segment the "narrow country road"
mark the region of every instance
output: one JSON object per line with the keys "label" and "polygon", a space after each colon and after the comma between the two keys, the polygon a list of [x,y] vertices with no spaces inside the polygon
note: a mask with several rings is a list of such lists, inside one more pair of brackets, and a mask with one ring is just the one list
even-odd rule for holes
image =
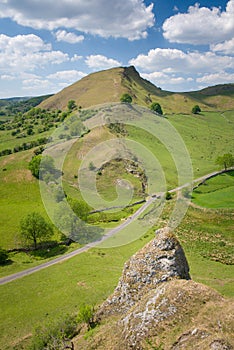
{"label": "narrow country road", "polygon": [[[84,246],[69,253],[49,261],[39,265],[22,271],[17,273],[0,278],[0,285],[2,285],[23,277],[51,266],[69,259],[88,250],[93,247],[97,246],[99,243],[104,241],[115,234],[123,229],[144,212],[158,197],[154,195],[149,198],[134,214],[129,217],[122,223],[118,226],[109,231],[107,234],[103,235],[102,239],[98,241],[92,242]],[[216,171],[203,176],[194,180],[193,179],[193,184],[198,183],[225,172],[226,171]],[[169,191],[171,193],[175,192],[184,188],[190,184],[186,184],[181,186],[180,186]],[[234,168],[231,168],[227,170],[233,170]]]}

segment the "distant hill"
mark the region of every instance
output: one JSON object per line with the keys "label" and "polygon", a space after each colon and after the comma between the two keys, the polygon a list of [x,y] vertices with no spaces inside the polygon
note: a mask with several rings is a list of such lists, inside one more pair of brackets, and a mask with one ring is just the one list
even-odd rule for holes
{"label": "distant hill", "polygon": [[0,109],[3,115],[6,113],[7,114],[12,113],[10,114],[15,114],[19,112],[25,113],[26,112],[32,108],[40,104],[43,100],[47,99],[52,96],[51,93],[50,95],[46,95],[35,97],[16,97],[4,99],[0,99]]}
{"label": "distant hill", "polygon": [[118,102],[123,93],[129,93],[132,97],[134,103],[145,106],[149,106],[153,102],[160,102],[164,112],[171,113],[190,113],[193,106],[199,103],[202,110],[213,110],[218,109],[223,110],[234,109],[234,84],[225,84],[207,88],[200,91],[181,93],[176,93],[163,90],[141,77],[134,67],[129,67],[119,67],[93,73],[87,76],[75,83],[67,87],[58,93],[42,102],[40,105],[41,108],[52,109],[66,109],[69,100],[75,100],[78,107],[87,108],[99,104],[111,102]]}

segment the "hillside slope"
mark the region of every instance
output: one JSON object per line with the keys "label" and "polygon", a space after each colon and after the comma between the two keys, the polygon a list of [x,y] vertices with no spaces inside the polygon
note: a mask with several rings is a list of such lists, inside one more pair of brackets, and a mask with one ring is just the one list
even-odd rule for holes
{"label": "hillside slope", "polygon": [[129,93],[132,97],[134,103],[145,106],[149,106],[153,102],[159,102],[166,113],[190,113],[193,106],[198,103],[203,111],[207,110],[222,109],[220,110],[234,109],[234,91],[233,84],[228,84],[221,87],[208,88],[197,92],[185,93],[175,93],[162,90],[150,82],[142,78],[133,66],[128,67],[122,67],[114,68],[90,74],[77,82],[67,87],[58,93],[44,101],[39,106],[47,109],[66,109],[69,100],[75,100],[78,107],[87,108],[99,104],[111,102],[119,102],[120,98],[123,93]]}

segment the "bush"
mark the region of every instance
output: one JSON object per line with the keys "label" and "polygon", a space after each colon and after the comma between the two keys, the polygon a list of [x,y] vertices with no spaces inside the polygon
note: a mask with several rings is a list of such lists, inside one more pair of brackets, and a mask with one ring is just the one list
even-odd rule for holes
{"label": "bush", "polygon": [[199,114],[201,111],[200,107],[197,105],[195,105],[192,109],[192,113],[195,114]]}
{"label": "bush", "polygon": [[36,350],[43,350],[47,349],[54,350],[60,350],[65,349],[68,344],[69,340],[73,338],[77,333],[77,324],[75,316],[67,315],[65,318],[61,318],[56,321],[51,321],[44,325],[36,328],[33,335],[31,349]]}
{"label": "bush", "polygon": [[127,94],[129,93],[125,93],[121,96],[120,101],[126,103],[131,103],[132,102],[132,98],[131,95]]}
{"label": "bush", "polygon": [[168,200],[172,199],[172,196],[170,192],[166,192],[166,200]]}
{"label": "bush", "polygon": [[150,109],[160,115],[164,114],[163,113],[162,109],[159,103],[154,102],[154,103],[151,104]]}
{"label": "bush", "polygon": [[82,304],[84,305],[81,305],[77,318],[79,323],[86,323],[88,327],[88,329],[92,328],[94,325],[93,316],[94,318],[94,307],[90,305],[86,304]]}

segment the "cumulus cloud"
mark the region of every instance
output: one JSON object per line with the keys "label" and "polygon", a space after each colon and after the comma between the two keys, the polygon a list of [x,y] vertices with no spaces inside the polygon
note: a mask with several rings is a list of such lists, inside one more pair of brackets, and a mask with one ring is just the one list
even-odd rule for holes
{"label": "cumulus cloud", "polygon": [[154,25],[153,4],[146,6],[143,0],[121,0],[117,1],[111,0],[92,0],[88,2],[81,0],[72,1],[70,0],[61,0],[55,5],[54,0],[46,0],[34,1],[22,0],[18,1],[12,0],[0,0],[0,17],[5,18],[10,18],[19,24],[38,29],[45,29],[54,30],[60,28],[72,28],[82,32],[97,35],[104,37],[121,37],[133,40],[147,37],[147,29]]}
{"label": "cumulus cloud", "polygon": [[68,83],[72,83],[84,77],[86,74],[80,71],[74,70],[65,70],[63,71],[59,71],[55,73],[48,75],[48,79],[64,81]]}
{"label": "cumulus cloud", "polygon": [[199,7],[199,4],[195,4],[194,6],[190,6],[187,13],[179,13],[167,19],[163,25],[164,37],[171,42],[182,43],[188,43],[196,45],[205,44],[216,44],[223,41],[232,39],[234,36],[234,0],[229,0],[226,7],[225,12],[216,7],[210,9],[206,7]]}
{"label": "cumulus cloud", "polygon": [[57,41],[61,41],[66,42],[72,44],[78,43],[83,41],[84,40],[84,36],[82,35],[76,35],[75,33],[64,31],[66,30],[60,30],[56,32],[55,35]]}
{"label": "cumulus cloud", "polygon": [[214,45],[211,45],[211,50],[215,52],[219,52],[225,54],[234,55],[234,38],[230,40],[226,40],[225,42]]}
{"label": "cumulus cloud", "polygon": [[42,39],[37,36],[32,34],[26,35],[18,35],[14,37],[10,37],[2,34],[0,37],[0,72],[2,71],[7,74],[12,71],[17,72],[30,71],[35,69],[41,67],[45,66],[49,64],[59,64],[68,61],[69,59],[68,55],[60,51],[53,51],[50,44],[44,43]]}
{"label": "cumulus cloud", "polygon": [[213,52],[206,52],[202,53],[198,52],[187,52],[187,53],[177,49],[163,49],[157,48],[149,51],[147,55],[141,54],[134,59],[130,60],[130,64],[140,68],[141,69],[146,72],[159,71],[168,72],[195,73],[199,74],[200,73],[214,72],[223,71],[223,69],[234,68],[234,57],[217,55]]}
{"label": "cumulus cloud", "polygon": [[156,85],[168,90],[177,91],[184,91],[193,89],[197,89],[197,83],[212,84],[212,82],[216,84],[221,83],[233,82],[233,74],[229,74],[234,70],[234,57],[222,55],[218,55],[213,52],[186,52],[176,49],[161,49],[157,48],[149,51],[147,55],[141,54],[128,62],[132,65],[136,66],[140,71],[142,76],[146,79],[151,81]]}
{"label": "cumulus cloud", "polygon": [[177,76],[177,75],[164,72],[165,73],[159,72],[154,72],[150,73],[142,73],[141,75],[143,78],[148,80],[154,83],[155,85],[167,90],[174,91],[186,91],[191,90],[194,85],[194,79],[191,77],[187,77]]}
{"label": "cumulus cloud", "polygon": [[106,56],[100,55],[91,55],[86,58],[85,62],[89,68],[100,69],[100,70],[114,67],[121,66],[121,64],[120,62],[116,60],[111,58],[107,58]]}
{"label": "cumulus cloud", "polygon": [[220,73],[210,74],[205,74],[203,77],[197,78],[197,82],[200,83],[204,84],[205,86],[209,85],[213,85],[225,83],[233,83],[234,81],[234,73],[230,74],[231,73],[222,72],[218,72]]}

